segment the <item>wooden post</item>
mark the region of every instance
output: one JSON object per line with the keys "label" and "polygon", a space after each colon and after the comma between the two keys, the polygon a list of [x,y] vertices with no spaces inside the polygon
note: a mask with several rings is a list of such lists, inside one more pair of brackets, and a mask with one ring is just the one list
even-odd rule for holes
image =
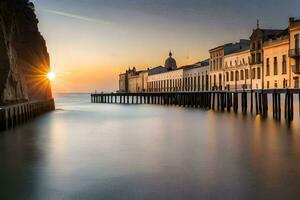
{"label": "wooden post", "polygon": [[272,96],[272,102],[273,114],[273,118],[277,119],[275,118],[277,118],[276,114],[277,116],[277,106],[276,108],[277,104],[276,105],[277,101],[276,103],[277,100],[275,91],[273,91]]}
{"label": "wooden post", "polygon": [[256,112],[257,116],[259,114],[258,107],[258,103],[257,92],[255,92],[255,98]]}
{"label": "wooden post", "polygon": [[259,100],[259,114],[262,114],[262,93],[260,93],[258,94]]}
{"label": "wooden post", "polygon": [[250,98],[250,112],[253,113],[253,93],[251,89]]}
{"label": "wooden post", "polygon": [[212,108],[214,111],[215,107],[215,92],[213,92],[212,97]]}
{"label": "wooden post", "polygon": [[231,107],[230,103],[231,99],[230,97],[231,93],[229,92],[227,92],[227,111],[230,112],[231,111]]}
{"label": "wooden post", "polygon": [[290,104],[291,108],[291,115],[290,120],[293,121],[294,119],[294,93],[291,93],[291,106]]}

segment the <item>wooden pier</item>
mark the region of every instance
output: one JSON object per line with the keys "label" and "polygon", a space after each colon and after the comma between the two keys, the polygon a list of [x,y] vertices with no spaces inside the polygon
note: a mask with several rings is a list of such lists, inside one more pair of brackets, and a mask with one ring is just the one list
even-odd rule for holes
{"label": "wooden pier", "polygon": [[13,105],[8,106],[0,107],[0,130],[7,130],[7,129],[16,127],[16,126],[25,122],[41,114],[51,111],[55,109],[55,104],[53,99],[46,101],[42,101],[30,102]]}
{"label": "wooden pier", "polygon": [[[187,107],[191,107],[216,110],[221,111],[236,112],[234,113],[242,112],[243,114],[252,113],[259,115],[263,117],[267,117],[269,112],[269,105],[272,105],[273,119],[280,120],[282,116],[282,106],[284,110],[284,116],[287,121],[292,121],[294,118],[294,100],[295,94],[298,98],[300,103],[300,89],[276,89],[274,90],[260,90],[226,91],[217,91],[195,92],[156,92],[134,93],[109,93],[91,94],[91,103],[132,104],[150,104],[171,105]],[[282,99],[284,99],[284,104],[282,104]]]}

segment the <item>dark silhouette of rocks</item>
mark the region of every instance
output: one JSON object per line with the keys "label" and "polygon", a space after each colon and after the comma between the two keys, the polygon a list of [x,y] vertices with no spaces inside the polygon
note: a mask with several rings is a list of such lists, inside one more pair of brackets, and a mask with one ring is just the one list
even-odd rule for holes
{"label": "dark silhouette of rocks", "polygon": [[1,0],[0,3],[0,105],[6,105],[21,102],[43,100],[47,100],[52,98],[50,83],[46,76],[50,69],[50,60],[45,41],[40,33],[38,29],[38,20],[34,11],[34,5],[28,0]]}

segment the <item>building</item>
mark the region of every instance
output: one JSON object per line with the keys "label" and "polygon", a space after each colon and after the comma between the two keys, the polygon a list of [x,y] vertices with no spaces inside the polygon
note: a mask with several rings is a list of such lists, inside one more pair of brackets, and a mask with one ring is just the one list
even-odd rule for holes
{"label": "building", "polygon": [[285,30],[275,29],[261,29],[259,26],[259,22],[257,22],[257,27],[252,33],[250,37],[251,42],[250,49],[251,58],[250,63],[251,71],[252,85],[252,89],[264,89],[264,78],[265,74],[264,69],[264,64],[263,60],[264,56],[263,46],[266,41],[268,41],[273,38],[277,35],[284,31]]}
{"label": "building", "polygon": [[132,69],[129,68],[125,73],[119,75],[119,91],[117,92],[127,92],[132,93],[143,92],[147,91],[148,74],[148,70],[145,70],[137,71],[135,67]]}
{"label": "building", "polygon": [[289,53],[291,69],[292,73],[291,74],[291,87],[294,88],[299,88],[300,84],[299,82],[300,70],[300,20],[295,20],[294,18],[290,18],[289,21],[289,29],[288,27],[289,33],[289,40],[290,38],[289,45]]}
{"label": "building", "polygon": [[210,78],[209,82],[210,88],[210,90],[220,90],[224,89],[224,61],[224,56],[248,47],[251,41],[242,39],[237,43],[231,43],[219,46],[215,48],[209,50],[210,56],[210,73],[209,71]]}
{"label": "building", "polygon": [[128,92],[128,76],[127,72],[125,73],[123,73],[119,75],[119,88],[118,92],[124,92],[122,93],[127,92]]}
{"label": "building", "polygon": [[176,61],[172,56],[172,52],[170,52],[168,57],[165,61],[165,65],[164,67],[160,66],[150,69],[148,73],[148,91],[155,92],[161,92],[180,91],[183,84],[179,81],[182,79],[183,74],[183,70],[181,69],[177,69],[177,65]]}
{"label": "building", "polygon": [[154,92],[165,92],[182,91],[187,92],[196,91],[219,90],[240,90],[290,88],[300,88],[300,19],[296,20],[293,18],[289,18],[289,26],[285,29],[261,29],[258,21],[256,29],[253,30],[249,40],[242,39],[236,43],[230,43],[219,46],[209,50],[210,59],[195,64],[178,67],[176,61],[173,56],[171,51],[163,66],[159,66],[145,71],[128,70],[125,74],[120,74],[119,84],[120,92],[126,91],[129,92],[141,92],[145,91]]}
{"label": "building", "polygon": [[181,67],[183,70],[183,86],[182,91],[193,91],[191,92],[200,91],[208,91],[209,89],[209,59],[202,61],[195,64]]}
{"label": "building", "polygon": [[265,89],[288,88],[292,87],[291,86],[291,81],[290,76],[291,78],[290,61],[288,56],[289,52],[289,38],[288,29],[286,29],[269,40],[264,42],[263,49],[263,68],[264,66],[263,75],[264,75],[262,81]]}
{"label": "building", "polygon": [[[208,90],[208,81],[209,65],[209,61],[207,60],[191,65],[184,66],[177,68],[176,61],[172,56],[171,52],[165,63],[165,68],[157,67],[149,70],[148,79],[148,91],[153,92],[164,92],[187,91],[201,91]],[[172,59],[170,62],[170,58]]]}
{"label": "building", "polygon": [[225,77],[224,78],[225,82],[224,89],[229,90],[236,90],[247,89],[251,88],[251,84],[250,67],[250,51],[249,47],[245,47],[245,48],[230,54],[224,56],[224,73]]}

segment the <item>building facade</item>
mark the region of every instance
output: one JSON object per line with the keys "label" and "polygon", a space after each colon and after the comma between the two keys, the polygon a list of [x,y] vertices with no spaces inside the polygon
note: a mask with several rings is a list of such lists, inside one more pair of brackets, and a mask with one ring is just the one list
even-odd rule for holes
{"label": "building facade", "polygon": [[263,84],[265,89],[290,88],[291,84],[291,72],[290,64],[290,60],[288,56],[289,50],[289,35],[285,33],[281,35],[269,40],[264,43],[263,48],[264,56],[263,61],[264,65],[264,76],[263,80],[264,84]]}
{"label": "building facade", "polygon": [[224,85],[225,85],[224,64],[224,58],[225,56],[245,48],[249,48],[250,41],[248,40],[241,39],[239,42],[235,43],[231,43],[220,46],[217,47],[210,50],[209,49],[210,57],[210,73],[209,71],[210,77],[209,83],[210,85],[210,90],[221,90],[225,89]]}
{"label": "building facade", "polygon": [[224,86],[225,90],[235,90],[250,89],[251,87],[251,82],[252,82],[250,74],[250,50],[249,48],[245,48],[241,50],[234,53],[229,54],[224,57],[224,64],[225,62],[224,71],[225,76],[224,78],[225,82]]}
{"label": "building facade", "polygon": [[[148,79],[148,92],[165,92],[188,91],[203,91],[208,90],[208,80],[209,66],[209,62],[210,61],[206,60],[192,65],[183,66],[178,68],[174,65],[171,67],[166,65],[164,70],[160,67],[154,68],[149,70]],[[176,63],[176,59],[172,58],[173,59],[172,63]],[[165,63],[168,63],[168,59],[173,55],[170,56]]]}
{"label": "building facade", "polygon": [[294,88],[299,88],[300,86],[299,78],[300,74],[300,20],[295,20],[294,18],[290,18],[289,21],[289,33],[290,39],[289,44],[289,53],[291,69],[292,73],[291,78],[291,87]]}
{"label": "building facade", "polygon": [[160,66],[144,71],[129,70],[119,76],[119,92],[167,92],[182,91],[186,92],[216,90],[240,90],[288,88],[300,88],[300,21],[293,18],[289,18],[289,26],[285,29],[261,29],[258,21],[256,29],[253,30],[249,40],[242,39],[236,43],[230,43],[219,46],[209,50],[210,59],[190,65],[178,67],[171,51],[165,62],[165,66]]}
{"label": "building facade", "polygon": [[129,68],[125,73],[119,75],[119,88],[118,92],[127,92],[132,93],[143,92],[147,91],[148,85],[147,86],[148,80],[148,70],[141,71],[137,71],[135,67],[132,69]]}

